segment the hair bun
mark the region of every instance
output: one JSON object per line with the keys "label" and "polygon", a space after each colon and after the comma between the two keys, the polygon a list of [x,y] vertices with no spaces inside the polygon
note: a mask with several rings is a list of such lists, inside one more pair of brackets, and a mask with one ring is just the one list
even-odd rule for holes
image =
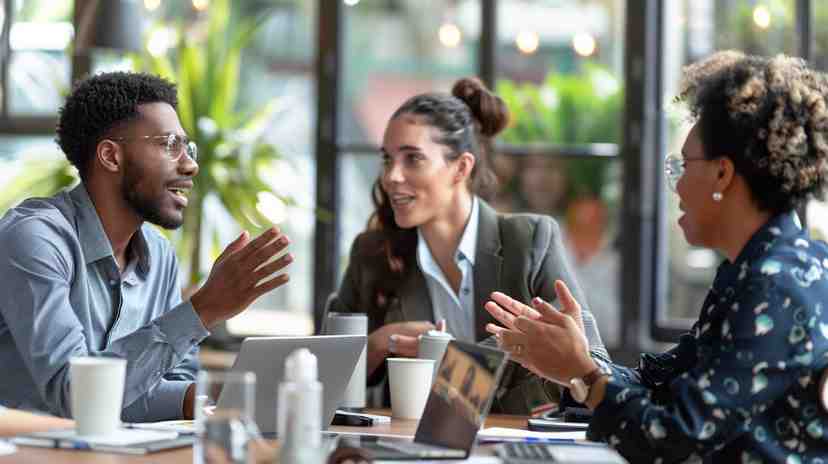
{"label": "hair bun", "polygon": [[452,89],[452,95],[461,100],[470,108],[475,119],[479,124],[481,134],[488,137],[492,137],[504,129],[509,121],[509,112],[505,103],[500,97],[493,93],[476,77],[468,77],[457,80]]}

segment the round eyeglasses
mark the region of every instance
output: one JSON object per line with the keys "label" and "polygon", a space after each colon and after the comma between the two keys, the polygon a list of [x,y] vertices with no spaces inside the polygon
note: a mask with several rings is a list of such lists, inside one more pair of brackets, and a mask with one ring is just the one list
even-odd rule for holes
{"label": "round eyeglasses", "polygon": [[668,187],[675,193],[677,189],[677,183],[684,173],[687,162],[696,161],[707,161],[707,158],[684,158],[674,154],[669,154],[665,159],[664,169]]}
{"label": "round eyeglasses", "polygon": [[114,137],[109,139],[115,141],[128,141],[132,139],[140,139],[153,141],[165,147],[166,154],[172,161],[177,162],[184,153],[193,161],[197,161],[198,155],[198,149],[196,144],[185,136],[176,134],[168,134],[166,135],[155,135],[128,137]]}

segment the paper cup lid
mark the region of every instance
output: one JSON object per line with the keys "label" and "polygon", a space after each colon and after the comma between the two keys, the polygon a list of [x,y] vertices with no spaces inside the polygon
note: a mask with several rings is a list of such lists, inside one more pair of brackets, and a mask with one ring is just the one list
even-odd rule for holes
{"label": "paper cup lid", "polygon": [[428,337],[444,339],[454,339],[454,338],[450,333],[442,331],[434,330],[430,330],[427,332],[422,336],[427,337]]}

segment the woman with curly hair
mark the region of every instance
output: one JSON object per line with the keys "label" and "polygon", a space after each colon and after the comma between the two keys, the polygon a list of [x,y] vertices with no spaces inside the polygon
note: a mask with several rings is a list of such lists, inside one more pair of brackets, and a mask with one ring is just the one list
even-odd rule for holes
{"label": "woman with curly hair", "polygon": [[[369,322],[367,364],[370,384],[377,384],[385,378],[384,360],[389,356],[417,356],[419,335],[445,320],[446,330],[459,340],[479,342],[487,338],[486,324],[494,321],[482,306],[494,290],[509,292],[525,302],[536,296],[554,299],[553,281],[565,280],[580,298],[580,290],[566,261],[557,224],[551,217],[527,214],[499,215],[483,200],[493,191],[494,174],[488,167],[486,148],[494,136],[507,126],[509,113],[502,99],[485,88],[479,80],[466,78],[455,83],[451,93],[426,93],[409,98],[392,116],[385,131],[381,152],[383,170],[372,191],[376,209],[366,230],[355,239],[346,273],[331,310],[368,313]],[[514,364],[508,368],[492,409],[524,415],[559,400],[559,388]],[[609,359],[590,312],[584,307],[582,323],[595,358]]]}
{"label": "woman with curly hair", "polygon": [[743,462],[816,463],[828,459],[828,411],[819,405],[820,381],[828,363],[828,246],[810,238],[799,222],[795,210],[811,197],[821,197],[828,170],[828,84],[825,76],[808,68],[803,60],[782,56],[766,58],[724,51],[686,68],[680,100],[687,103],[695,120],[679,157],[667,157],[666,178],[680,198],[680,225],[689,244],[716,249],[725,256],[694,327],[667,353],[643,355],[638,369],[630,369],[592,359],[586,352],[582,336],[574,321],[581,309],[564,283],[557,283],[561,312],[537,298],[530,309],[503,295],[495,295],[485,308],[504,325],[487,327],[521,364],[535,372],[566,385],[594,411],[588,436],[617,448],[631,462]]}

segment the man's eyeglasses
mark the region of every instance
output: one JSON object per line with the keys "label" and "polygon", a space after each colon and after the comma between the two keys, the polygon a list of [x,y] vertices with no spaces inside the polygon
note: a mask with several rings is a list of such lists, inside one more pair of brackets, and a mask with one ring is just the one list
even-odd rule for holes
{"label": "man's eyeglasses", "polygon": [[706,161],[708,158],[690,158],[690,159],[681,157],[674,154],[670,154],[666,157],[664,166],[667,183],[670,189],[674,192],[676,192],[677,184],[679,180],[685,172],[686,163],[692,161]]}
{"label": "man's eyeglasses", "polygon": [[173,161],[178,161],[185,152],[192,161],[197,161],[198,155],[197,145],[185,136],[174,134],[156,135],[128,137],[114,137],[109,139],[115,141],[127,141],[133,139],[140,139],[152,141],[164,146],[168,157]]}

